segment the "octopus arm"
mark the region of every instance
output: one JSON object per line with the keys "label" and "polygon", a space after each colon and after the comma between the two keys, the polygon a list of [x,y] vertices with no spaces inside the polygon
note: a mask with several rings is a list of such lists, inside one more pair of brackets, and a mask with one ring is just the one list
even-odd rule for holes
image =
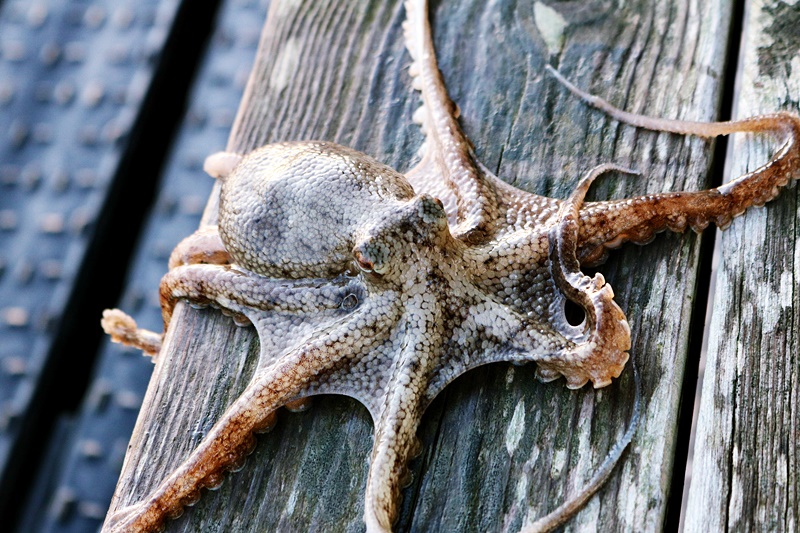
{"label": "octopus arm", "polygon": [[620,122],[649,130],[710,138],[744,132],[769,135],[784,143],[766,164],[719,187],[707,190],[663,193],[637,197],[630,199],[588,203],[580,210],[580,229],[578,243],[578,254],[583,264],[596,264],[603,261],[608,249],[617,247],[627,241],[643,244],[648,242],[659,232],[666,230],[682,232],[688,227],[699,233],[712,223],[722,229],[727,228],[734,217],[741,215],[751,206],[761,206],[776,197],[781,189],[791,181],[800,178],[800,116],[785,112],[733,121],[708,123],[656,118],[630,113],[617,108],[607,102],[576,87],[550,66],[548,71],[573,94]]}
{"label": "octopus arm", "polygon": [[[142,532],[158,530],[166,519],[180,514],[184,506],[196,502],[202,488],[218,486],[225,471],[237,469],[254,446],[254,433],[272,424],[274,411],[285,404],[307,395],[308,389],[327,376],[346,369],[356,354],[367,352],[375,346],[375,338],[359,335],[364,326],[378,330],[388,329],[392,314],[387,314],[380,303],[373,302],[362,306],[348,318],[313,336],[275,359],[269,366],[258,368],[244,392],[227,410],[188,458],[149,495],[139,503],[121,509],[107,519],[106,529],[112,533],[132,531]],[[262,353],[265,349],[266,343],[262,343]]]}

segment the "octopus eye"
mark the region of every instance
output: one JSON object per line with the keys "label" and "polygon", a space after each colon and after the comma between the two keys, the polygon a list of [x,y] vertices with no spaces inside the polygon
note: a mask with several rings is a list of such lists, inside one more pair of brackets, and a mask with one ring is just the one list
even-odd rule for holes
{"label": "octopus eye", "polygon": [[353,252],[356,265],[364,272],[380,275],[385,274],[388,270],[388,261],[385,261],[385,255],[383,247],[378,246],[369,249],[365,252],[357,248]]}
{"label": "octopus eye", "polygon": [[374,269],[374,264],[363,256],[360,250],[355,250],[354,255],[357,266],[363,271],[368,272],[372,272]]}
{"label": "octopus eye", "polygon": [[442,200],[436,197],[434,197],[434,200],[439,207],[444,208],[444,206]]}

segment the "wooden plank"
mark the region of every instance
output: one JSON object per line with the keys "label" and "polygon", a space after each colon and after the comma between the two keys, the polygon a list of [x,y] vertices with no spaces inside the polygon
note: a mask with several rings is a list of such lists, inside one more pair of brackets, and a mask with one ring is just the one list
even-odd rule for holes
{"label": "wooden plank", "polygon": [[[654,3],[641,0],[613,6],[600,2],[579,8],[570,3],[556,11],[539,2],[442,2],[433,6],[434,36],[442,71],[480,158],[501,177],[532,192],[565,198],[587,168],[609,160],[642,170],[642,178],[604,178],[593,194],[599,199],[667,190],[696,189],[706,184],[711,145],[698,140],[643,132],[622,126],[585,107],[544,74],[544,63],[553,60],[571,79],[628,109],[660,116],[707,120],[715,118],[725,57],[731,3],[716,0],[699,6],[678,0]],[[534,379],[534,368],[496,364],[472,372],[453,383],[431,406],[419,431],[425,453],[411,464],[415,479],[406,492],[397,530],[511,531],[551,509],[579,487],[624,431],[632,400],[630,373],[605,390],[568,391],[561,382],[544,385]],[[402,171],[412,166],[422,136],[410,121],[418,99],[411,91],[400,25],[404,16],[400,1],[274,3],[268,17],[256,66],[229,147],[244,152],[271,141],[312,138],[330,140],[357,148]],[[631,323],[634,342],[632,350],[644,375],[644,425],[614,478],[569,526],[579,530],[657,530],[663,521],[672,468],[676,422],[696,279],[699,241],[695,236],[663,235],[648,247],[626,247],[602,267]],[[362,530],[363,496],[372,431],[367,411],[350,399],[325,397],[306,415],[283,415],[275,431],[262,437],[245,467],[168,527],[168,531]],[[192,450],[249,379],[258,347],[255,332],[236,328],[217,312],[179,308],[155,370],[111,510],[141,499]],[[211,199],[207,223],[213,220],[215,198]]]}
{"label": "wooden plank", "polygon": [[[800,210],[797,187],[784,192],[777,201],[738,220],[721,237],[718,245],[719,263],[697,431],[691,483],[686,514],[686,531],[797,531],[800,526],[800,368],[800,312],[798,221]],[[743,55],[738,74],[739,96],[736,102],[736,115],[743,116],[783,109],[797,110],[800,87],[800,38],[796,32],[800,17],[800,5],[779,1],[748,1],[742,47]],[[741,137],[731,145],[729,166],[734,177],[763,163],[772,149],[769,143],[755,143]]]}

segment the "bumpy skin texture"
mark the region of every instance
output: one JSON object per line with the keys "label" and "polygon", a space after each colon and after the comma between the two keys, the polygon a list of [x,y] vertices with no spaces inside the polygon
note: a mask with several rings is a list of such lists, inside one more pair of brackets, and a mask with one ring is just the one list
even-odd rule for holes
{"label": "bumpy skin texture", "polygon": [[[315,394],[332,393],[353,396],[367,406],[375,422],[375,438],[366,490],[365,520],[368,531],[391,531],[407,461],[417,447],[415,433],[424,409],[449,382],[468,369],[495,361],[536,362],[543,382],[564,376],[568,387],[605,386],[623,370],[630,346],[630,328],[602,275],[584,276],[579,265],[602,261],[607,250],[627,241],[645,243],[661,230],[702,229],[712,222],[723,228],[750,205],[760,205],[777,195],[779,188],[798,176],[800,119],[791,114],[779,114],[719,125],[668,121],[627,114],[577,89],[554,73],[570,90],[615,118],[645,128],[711,137],[741,131],[774,133],[787,142],[767,166],[714,190],[663,194],[610,202],[583,203],[590,183],[603,172],[621,169],[608,165],[590,171],[567,201],[545,198],[518,190],[496,178],[477,160],[459,126],[435,61],[425,1],[407,2],[406,39],[423,105],[415,116],[425,134],[420,163],[405,176],[359,152],[326,142],[281,143],[263,147],[246,156],[218,154],[208,159],[205,170],[222,180],[219,229],[206,229],[184,240],[173,254],[161,290],[165,328],[179,299],[230,310],[239,325],[254,324],[261,342],[259,365],[249,385],[187,460],[143,501],[109,516],[105,531],[152,531],[198,496],[200,488],[218,484],[223,471],[234,468],[252,446],[253,433],[273,423],[275,409]],[[612,453],[597,476],[581,494],[526,530],[549,530],[565,520],[603,483],[627,440]],[[107,312],[103,325],[117,339],[155,354],[160,343],[117,310]],[[568,298],[583,308],[587,318],[581,326],[570,326],[563,313]]]}

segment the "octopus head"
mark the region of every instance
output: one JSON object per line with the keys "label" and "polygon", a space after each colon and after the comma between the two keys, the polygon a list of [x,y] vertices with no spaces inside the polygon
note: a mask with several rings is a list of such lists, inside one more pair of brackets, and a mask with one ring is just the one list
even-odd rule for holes
{"label": "octopus head", "polygon": [[406,273],[415,270],[413,267],[434,257],[442,257],[441,252],[453,239],[449,231],[446,214],[441,201],[427,194],[421,194],[406,202],[399,202],[387,210],[357,233],[356,243],[353,249],[354,262],[361,271],[378,277],[385,282],[401,282],[405,277]]}

